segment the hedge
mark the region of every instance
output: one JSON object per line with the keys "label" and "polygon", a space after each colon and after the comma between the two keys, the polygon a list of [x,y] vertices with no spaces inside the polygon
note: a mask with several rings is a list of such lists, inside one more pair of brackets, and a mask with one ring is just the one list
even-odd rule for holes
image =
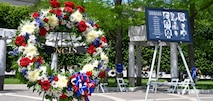
{"label": "hedge", "polygon": [[32,8],[29,6],[17,6],[7,3],[0,3],[0,28],[6,28],[13,29],[17,29],[17,28],[22,20],[27,19],[25,18],[31,17],[28,15],[32,12]]}

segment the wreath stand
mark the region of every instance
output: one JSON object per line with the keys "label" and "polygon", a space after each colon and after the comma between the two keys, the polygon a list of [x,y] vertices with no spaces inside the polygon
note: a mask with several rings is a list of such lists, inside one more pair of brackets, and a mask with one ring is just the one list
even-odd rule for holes
{"label": "wreath stand", "polygon": [[[158,46],[160,46],[159,54],[158,63],[157,70],[157,74],[156,78],[157,80],[155,81],[156,85],[155,86],[154,97],[154,101],[156,100],[156,98],[157,84],[158,78],[160,67],[160,63],[162,51],[162,44],[161,46],[160,42],[156,42],[158,43],[155,43],[155,48],[152,61],[151,68],[148,81],[147,84],[147,88],[145,97],[145,101],[147,101],[149,90],[151,82],[151,79],[154,67],[155,62],[158,49]],[[191,83],[190,84],[192,85],[197,98],[197,101],[201,101],[200,100],[199,96],[196,90],[195,84],[190,73],[187,63],[181,48],[179,44],[178,45],[178,49],[180,53],[182,59],[186,70],[189,77]]]}

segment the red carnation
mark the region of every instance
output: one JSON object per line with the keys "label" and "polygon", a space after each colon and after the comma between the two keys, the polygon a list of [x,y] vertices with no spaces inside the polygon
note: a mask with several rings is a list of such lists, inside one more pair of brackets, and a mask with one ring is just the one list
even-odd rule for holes
{"label": "red carnation", "polygon": [[104,78],[106,74],[106,73],[105,69],[104,71],[101,71],[99,75],[100,78]]}
{"label": "red carnation", "polygon": [[72,13],[73,9],[70,7],[64,7],[64,11],[67,11],[68,13]]}
{"label": "red carnation", "polygon": [[50,82],[48,80],[44,80],[46,81],[41,82],[41,87],[42,87],[44,91],[46,91],[50,89]]}
{"label": "red carnation", "polygon": [[93,25],[96,26],[94,27],[99,28],[99,25],[97,23]]}
{"label": "red carnation", "polygon": [[65,94],[63,94],[59,97],[62,99],[65,99],[69,97]]}
{"label": "red carnation", "polygon": [[49,9],[49,13],[53,13],[55,11],[51,9],[50,11]]}
{"label": "red carnation", "polygon": [[65,7],[67,7],[74,8],[74,4],[75,3],[71,2],[67,1],[69,2],[65,2]]}
{"label": "red carnation", "polygon": [[35,56],[32,60],[31,58],[31,63],[36,61],[36,60]]}
{"label": "red carnation", "polygon": [[38,80],[38,84],[41,85],[42,81],[41,83],[41,80]]}
{"label": "red carnation", "polygon": [[106,37],[102,36],[100,37],[102,38],[100,38],[102,42],[107,43],[107,41]]}
{"label": "red carnation", "polygon": [[68,19],[68,16],[66,15],[64,15],[63,19]]}
{"label": "red carnation", "polygon": [[80,32],[84,32],[86,30],[87,26],[85,22],[83,21],[81,21],[80,23],[79,21],[78,28]]}
{"label": "red carnation", "polygon": [[77,8],[80,12],[84,13],[85,11],[85,9],[81,6],[77,6]]}
{"label": "red carnation", "polygon": [[34,12],[32,15],[32,17],[36,19],[37,18],[39,17],[37,16],[41,15],[37,12]]}
{"label": "red carnation", "polygon": [[92,76],[92,71],[87,71],[86,74],[89,78],[90,77]]}
{"label": "red carnation", "polygon": [[95,51],[96,53],[96,47],[94,45],[90,45],[88,49],[87,50],[90,55],[92,55]]}
{"label": "red carnation", "polygon": [[59,80],[57,76],[55,76],[54,79],[54,81],[58,81]]}
{"label": "red carnation", "polygon": [[15,43],[16,45],[20,46],[24,44],[26,44],[25,41],[24,37],[22,35],[17,37],[16,36]]}
{"label": "red carnation", "polygon": [[44,18],[43,22],[44,20],[44,22],[48,23],[48,20],[50,19]]}
{"label": "red carnation", "polygon": [[41,36],[46,36],[47,31],[46,28],[42,27],[41,29],[40,27],[39,34]]}
{"label": "red carnation", "polygon": [[39,54],[37,62],[38,61],[41,65],[42,63],[42,58]]}
{"label": "red carnation", "polygon": [[60,2],[59,2],[56,0],[51,0],[50,3],[53,9],[54,8],[60,7]]}
{"label": "red carnation", "polygon": [[54,12],[56,15],[57,16],[61,16],[62,14],[62,10],[58,8],[54,10]]}
{"label": "red carnation", "polygon": [[29,58],[25,57],[24,57],[20,59],[20,66],[25,67],[26,67],[30,64],[28,63],[31,63],[31,60]]}

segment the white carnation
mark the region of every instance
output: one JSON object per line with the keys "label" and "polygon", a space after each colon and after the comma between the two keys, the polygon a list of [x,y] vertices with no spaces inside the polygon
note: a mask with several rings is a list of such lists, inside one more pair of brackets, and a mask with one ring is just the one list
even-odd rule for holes
{"label": "white carnation", "polygon": [[33,82],[37,81],[39,77],[39,73],[40,73],[38,69],[33,70],[35,71],[28,71],[28,77],[29,81]]}
{"label": "white carnation", "polygon": [[62,75],[58,75],[58,81],[56,82],[56,86],[60,88],[60,89],[64,89],[62,88],[67,87],[67,83],[68,81],[67,77]]}
{"label": "white carnation", "polygon": [[101,54],[101,60],[104,60],[104,63],[108,63],[109,60],[107,55],[103,52]]}
{"label": "white carnation", "polygon": [[86,40],[89,44],[90,43],[94,40],[99,36],[97,31],[92,30],[91,32],[90,30],[90,32],[86,34]]}
{"label": "white carnation", "polygon": [[30,44],[26,46],[24,51],[23,54],[28,55],[28,54],[34,56],[38,55],[38,53],[37,49],[34,45]]}
{"label": "white carnation", "polygon": [[94,68],[95,67],[91,64],[87,64],[82,68],[81,72],[86,73],[88,71],[92,71]]}
{"label": "white carnation", "polygon": [[70,17],[70,21],[75,22],[80,22],[83,18],[82,14],[77,10],[76,12],[72,13]]}
{"label": "white carnation", "polygon": [[49,16],[47,17],[48,21],[48,24],[50,24],[50,26],[54,28],[55,27],[59,25],[59,21],[57,17],[55,16],[57,15],[51,15],[53,16]]}
{"label": "white carnation", "polygon": [[28,21],[26,22],[25,23],[22,27],[21,29],[21,33],[26,33],[33,34],[33,32],[34,32],[36,28],[35,25],[34,25]]}

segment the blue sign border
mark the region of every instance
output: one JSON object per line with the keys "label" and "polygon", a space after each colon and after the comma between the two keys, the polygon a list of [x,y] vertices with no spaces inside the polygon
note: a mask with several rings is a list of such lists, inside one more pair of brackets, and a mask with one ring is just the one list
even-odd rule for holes
{"label": "blue sign border", "polygon": [[[150,41],[160,41],[164,42],[162,41],[169,42],[177,42],[181,43],[183,42],[192,43],[192,36],[189,15],[188,16],[188,11],[186,10],[169,9],[157,8],[147,8],[149,7],[145,8],[146,20],[147,37],[147,40]],[[174,38],[171,37],[172,36],[172,32],[174,32],[174,30],[167,31],[169,32],[167,33],[171,32],[171,33],[170,37],[166,37],[161,33],[161,34],[162,35],[154,33],[156,34],[154,36],[153,33],[151,31],[155,30],[153,27],[153,24],[151,27],[151,23],[153,23],[149,21],[153,21],[154,24],[153,18],[154,20],[153,16],[150,16],[148,15],[150,11],[155,11],[159,13],[159,11],[162,15],[164,11],[165,12],[169,12],[170,15],[171,11],[173,13],[180,13],[180,12],[185,14],[185,20],[187,21],[184,21],[184,26],[188,27],[186,29],[187,32],[184,33],[188,33],[183,35],[185,36]],[[157,18],[161,20],[157,20],[159,21],[159,25],[157,27],[160,27],[157,30],[163,32],[165,35],[165,26],[163,22],[163,18],[162,17],[164,16],[160,17]],[[175,32],[178,34],[181,34],[180,30]],[[163,24],[163,29],[162,27],[161,23]],[[180,19],[179,23],[181,21]],[[154,26],[155,27],[156,29],[156,26]]]}

